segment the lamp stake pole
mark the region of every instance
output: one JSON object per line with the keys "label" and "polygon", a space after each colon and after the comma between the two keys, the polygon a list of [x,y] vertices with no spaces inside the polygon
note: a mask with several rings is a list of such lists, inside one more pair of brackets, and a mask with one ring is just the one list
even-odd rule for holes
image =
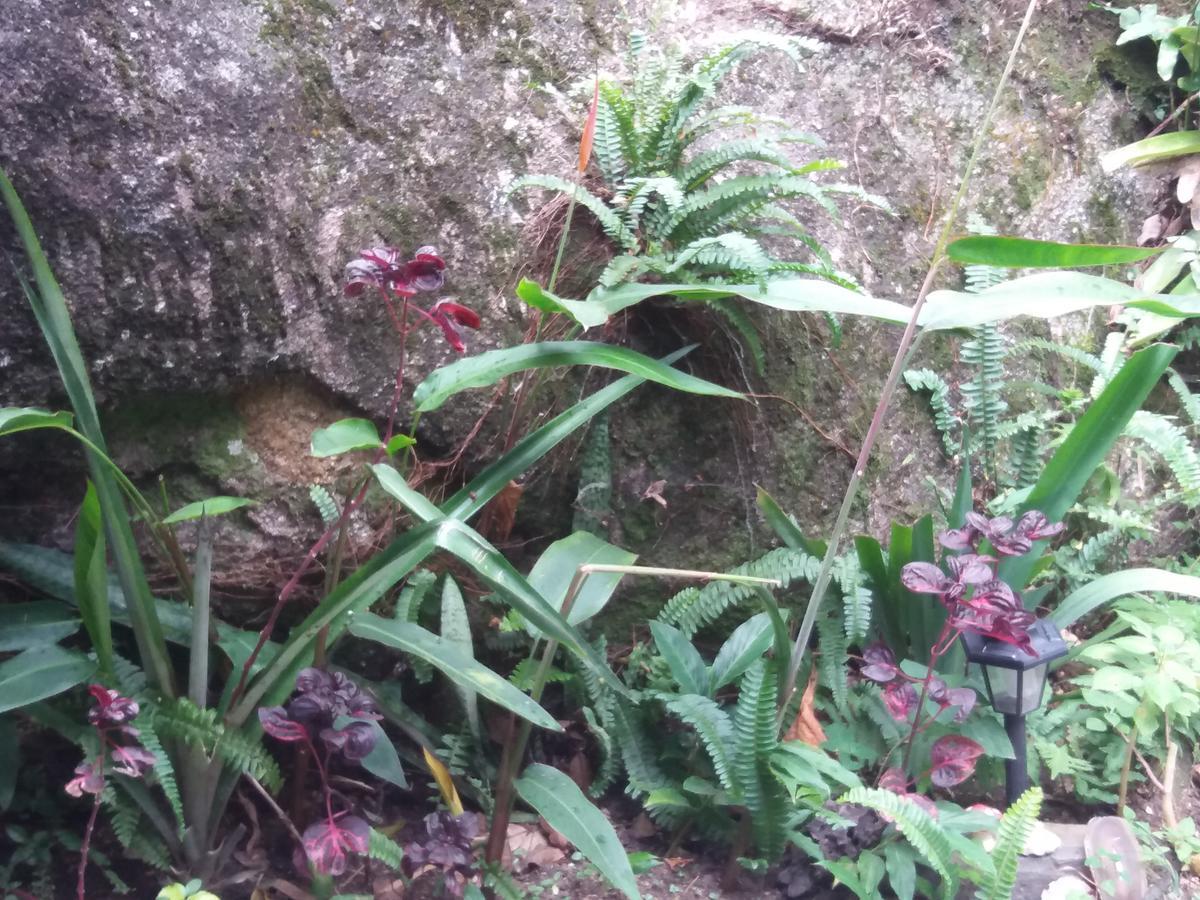
{"label": "lamp stake pole", "polygon": [[1025,716],[1020,714],[1004,714],[1005,728],[1014,750],[1014,758],[1005,762],[1006,778],[1006,808],[1011,806],[1024,793],[1028,786],[1027,747]]}

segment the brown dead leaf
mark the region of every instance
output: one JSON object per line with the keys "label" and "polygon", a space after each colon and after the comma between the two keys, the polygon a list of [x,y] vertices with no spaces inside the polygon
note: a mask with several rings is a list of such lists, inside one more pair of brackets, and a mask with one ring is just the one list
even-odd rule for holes
{"label": "brown dead leaf", "polygon": [[402,900],[405,896],[405,884],[401,879],[390,876],[383,876],[374,880],[372,887],[372,896],[377,900]]}
{"label": "brown dead leaf", "polygon": [[510,481],[484,508],[476,530],[494,544],[504,543],[510,536],[514,525],[518,507],[525,487],[516,481]]}
{"label": "brown dead leaf", "polygon": [[630,830],[633,836],[643,839],[653,837],[658,833],[658,829],[654,822],[645,813],[641,813],[634,821],[631,826]]}
{"label": "brown dead leaf", "polygon": [[564,851],[551,845],[540,827],[536,824],[513,823],[509,825],[506,834],[506,843],[503,860],[504,864],[520,875],[531,868],[544,867],[563,860],[566,856]]}
{"label": "brown dead leaf", "polygon": [[786,734],[784,739],[800,741],[815,747],[821,747],[827,739],[822,727],[815,713],[814,701],[817,678],[817,670],[814,665],[801,700],[799,710],[796,718]]}
{"label": "brown dead leaf", "polygon": [[668,483],[665,479],[653,481],[641,494],[641,500],[652,500],[656,502],[664,508],[666,508],[668,504],[662,493]]}

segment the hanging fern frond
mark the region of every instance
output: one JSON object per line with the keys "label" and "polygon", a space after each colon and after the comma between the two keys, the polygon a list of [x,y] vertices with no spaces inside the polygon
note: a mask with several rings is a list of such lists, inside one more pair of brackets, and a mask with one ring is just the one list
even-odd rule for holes
{"label": "hanging fern frond", "polygon": [[1185,500],[1193,506],[1200,502],[1200,457],[1186,431],[1168,417],[1140,409],[1133,416],[1125,430],[1126,435],[1141,441],[1154,450],[1165,462],[1179,486]]}
{"label": "hanging fern frond", "polygon": [[600,798],[615,781],[620,773],[620,753],[614,743],[609,727],[605,727],[599,720],[600,715],[591,706],[583,706],[583,713],[590,733],[596,741],[601,754],[601,764],[588,788],[588,794],[594,798]]}
{"label": "hanging fern frond", "polygon": [[805,176],[791,176],[750,175],[734,177],[712,185],[689,196],[687,201],[668,225],[668,238],[677,244],[684,244],[701,237],[710,236],[728,230],[770,205],[784,199],[803,198],[815,202],[834,218],[839,216],[837,208],[826,196],[826,190]]}
{"label": "hanging fern frond", "polygon": [[1010,445],[1010,466],[1012,486],[1017,489],[1034,485],[1040,475],[1042,467],[1042,458],[1041,435],[1044,429],[1040,424],[1022,429],[1013,435]]}
{"label": "hanging fern frond", "polygon": [[605,202],[585,188],[565,179],[547,175],[526,175],[516,179],[506,188],[506,195],[529,188],[540,188],[561,193],[569,198],[574,195],[577,203],[591,212],[608,236],[622,247],[628,249],[634,249],[637,245],[636,237],[627,229],[621,219]]}
{"label": "hanging fern frond", "polygon": [[929,394],[929,402],[935,425],[941,438],[946,455],[953,458],[958,452],[960,439],[958,433],[962,423],[954,413],[949,400],[950,387],[937,373],[930,369],[910,369],[904,371],[903,376],[908,387],[915,392],[923,392]]}
{"label": "hanging fern frond", "polygon": [[168,849],[154,828],[145,826],[141,811],[135,802],[122,791],[109,784],[101,795],[103,804],[108,811],[111,830],[127,853],[163,872],[171,870],[174,864]]}
{"label": "hanging fern frond", "polygon": [[171,758],[164,748],[155,729],[153,708],[143,705],[140,713],[133,724],[139,731],[139,741],[143,747],[154,755],[155,759],[152,768],[155,777],[167,800],[175,819],[178,831],[182,834],[185,824],[182,801]]}
{"label": "hanging fern frond", "polygon": [[610,185],[619,182],[630,168],[638,165],[637,133],[634,118],[635,110],[616,84],[602,80],[599,86],[599,99],[593,145],[593,151],[605,179]]}
{"label": "hanging fern frond", "polygon": [[[690,638],[700,628],[714,621],[727,610],[755,597],[754,589],[748,586],[715,581],[700,588],[688,587],[673,596],[656,617],[660,621],[673,625]],[[785,589],[795,580],[813,581],[820,566],[820,560],[802,551],[785,548],[775,548],[757,559],[733,568],[730,574],[777,579]]]}
{"label": "hanging fern frond", "polygon": [[835,575],[843,600],[843,618],[847,640],[851,643],[859,642],[867,636],[869,630],[873,595],[867,585],[856,555],[850,554],[837,558]]}
{"label": "hanging fern frond", "polygon": [[736,163],[755,162],[773,165],[791,174],[796,174],[796,165],[784,151],[772,142],[762,139],[748,139],[731,141],[697,155],[680,171],[679,180],[689,192],[697,190],[723,169]]}
{"label": "hanging fern frond", "polygon": [[754,281],[763,281],[771,268],[771,258],[756,240],[738,232],[730,232],[720,235],[697,240],[678,250],[672,268],[679,269],[687,267],[700,268],[714,272],[725,272]]}
{"label": "hanging fern frond", "polygon": [[831,608],[818,617],[816,622],[820,651],[817,661],[820,683],[830,690],[839,711],[845,711],[849,693],[847,659],[848,650],[846,632],[847,627],[844,621],[842,609],[833,608],[831,603]]}
{"label": "hanging fern frond", "polygon": [[1126,358],[1124,354],[1126,341],[1126,334],[1120,330],[1107,333],[1102,351],[1099,357],[1100,363],[1100,368],[1090,387],[1090,396],[1095,399],[1122,367]]}
{"label": "hanging fern frond", "polygon": [[911,800],[889,791],[863,787],[855,787],[845,794],[839,802],[866,806],[886,816],[896,827],[939,877],[942,896],[947,899],[954,896],[958,883],[953,874],[951,844],[943,827],[924,810]]}
{"label": "hanging fern frond", "polygon": [[759,332],[752,319],[740,303],[730,297],[706,301],[707,305],[718,312],[738,334],[743,345],[753,361],[756,374],[761,377],[764,373],[766,362],[766,353]]}
{"label": "hanging fern frond", "polygon": [[313,484],[309,489],[310,499],[318,511],[324,525],[328,527],[336,523],[340,515],[337,503],[329,491],[321,485]]}
{"label": "hanging fern frond", "polygon": [[1100,372],[1105,368],[1099,357],[1074,346],[1059,343],[1041,338],[1027,338],[1019,343],[1015,349],[1020,350],[1036,349],[1055,354],[1063,358],[1076,363],[1094,372]]}
{"label": "hanging fern frond", "polygon": [[394,614],[395,620],[415,623],[417,622],[424,602],[437,579],[436,574],[430,570],[420,569],[413,573],[408,579],[397,598]]}
{"label": "hanging fern frond", "polygon": [[1008,352],[1007,341],[995,324],[979,326],[974,340],[965,342],[961,349],[961,360],[975,370],[974,377],[960,387],[973,436],[989,472],[995,476],[995,459],[999,448],[1002,419],[1009,405],[1001,397],[1005,379],[1004,362]]}
{"label": "hanging fern frond", "polygon": [[1172,368],[1167,370],[1167,381],[1178,397],[1183,408],[1192,426],[1200,425],[1200,394],[1193,392],[1180,374]]}
{"label": "hanging fern frond", "polygon": [[1040,787],[1032,786],[1003,814],[997,833],[996,844],[991,854],[994,865],[994,872],[980,887],[976,894],[976,900],[1010,900],[1016,883],[1019,860],[1041,808],[1042,792]]}
{"label": "hanging fern frond", "polygon": [[585,531],[602,538],[608,538],[608,520],[611,515],[612,481],[612,470],[611,445],[608,413],[604,412],[594,418],[583,443],[578,487],[575,500],[572,531]]}

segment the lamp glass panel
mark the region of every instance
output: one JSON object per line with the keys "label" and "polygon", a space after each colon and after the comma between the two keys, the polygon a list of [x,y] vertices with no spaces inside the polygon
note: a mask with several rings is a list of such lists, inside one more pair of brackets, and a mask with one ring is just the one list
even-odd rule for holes
{"label": "lamp glass panel", "polygon": [[989,685],[991,690],[993,706],[999,713],[1014,715],[1028,713],[1040,706],[1047,672],[1047,662],[1023,671],[992,666],[986,667]]}

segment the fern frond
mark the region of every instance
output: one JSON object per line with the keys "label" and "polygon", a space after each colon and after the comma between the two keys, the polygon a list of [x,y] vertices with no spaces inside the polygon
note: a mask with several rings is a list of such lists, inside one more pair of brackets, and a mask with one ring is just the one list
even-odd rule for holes
{"label": "fern frond", "polygon": [[713,699],[695,694],[682,695],[664,694],[660,696],[669,711],[695,730],[713,765],[714,772],[723,787],[731,791],[735,790],[732,778],[730,753],[734,736],[733,725],[728,716]]}
{"label": "fern frond", "polygon": [[698,268],[719,272],[725,272],[754,281],[764,280],[772,265],[771,258],[758,242],[742,233],[730,232],[721,235],[699,239],[685,246],[678,252],[672,265],[672,269]]}
{"label": "fern frond", "polygon": [[[701,588],[686,588],[672,597],[656,617],[660,621],[673,625],[690,638],[700,628],[716,619],[727,610],[743,603],[754,596],[754,589],[748,586],[715,581]],[[778,579],[784,589],[795,580],[814,581],[820,565],[820,560],[802,551],[785,548],[775,548],[759,558],[731,569],[731,574]]]}
{"label": "fern frond", "polygon": [[1066,344],[1062,344],[1043,338],[1026,338],[1017,345],[1015,349],[1019,350],[1036,349],[1055,354],[1063,358],[1081,365],[1094,372],[1101,372],[1104,367],[1099,357],[1080,348]]}
{"label": "fern frond", "polygon": [[949,400],[950,387],[939,374],[930,369],[910,369],[903,372],[904,381],[912,391],[928,393],[930,406],[935,425],[940,435],[945,453],[949,457],[955,456],[960,448],[957,433],[962,423],[954,413]]}
{"label": "fern frond", "polygon": [[526,175],[516,179],[506,188],[506,194],[510,195],[516,191],[531,188],[539,188],[561,193],[568,197],[574,195],[577,203],[592,213],[608,236],[626,249],[635,249],[638,241],[625,226],[621,219],[605,202],[585,188],[562,178],[546,175]]}
{"label": "fern frond", "polygon": [[678,177],[687,191],[697,190],[724,168],[737,163],[750,162],[764,163],[775,166],[791,174],[796,174],[796,167],[791,158],[772,142],[760,138],[731,141],[697,155],[683,168]]}
{"label": "fern frond", "polygon": [[[636,709],[623,704],[617,704],[613,709],[612,733],[620,752],[627,776],[626,794],[641,801],[654,791],[667,790],[679,790],[680,784],[669,777],[660,767],[658,750],[652,738],[647,735]],[[677,807],[656,806],[647,810],[652,819],[664,825],[678,825],[684,813]]]}
{"label": "fern frond", "polygon": [[138,806],[122,791],[116,790],[112,784],[106,786],[101,798],[109,814],[109,820],[113,832],[124,849],[131,855],[162,871],[170,871],[174,865],[169,851],[153,827],[143,827],[142,814]]}
{"label": "fern frond", "polygon": [[1019,859],[1040,810],[1042,801],[1041,787],[1032,786],[1003,814],[997,833],[996,845],[991,855],[994,863],[994,872],[975,894],[977,900],[1010,900],[1017,879]]}
{"label": "fern frond", "polygon": [[868,635],[873,596],[866,584],[862,571],[854,554],[838,557],[835,574],[843,599],[843,617],[847,641],[852,643],[860,641]]}
{"label": "fern frond", "polygon": [[612,480],[612,463],[608,413],[601,413],[592,422],[583,444],[578,487],[572,526],[573,531],[586,531],[602,538],[608,537],[606,521],[611,514]]}
{"label": "fern frond", "polygon": [[374,828],[370,828],[367,855],[372,859],[380,862],[392,869],[397,871],[401,870],[403,855],[403,849],[386,835]]}
{"label": "fern frond", "polygon": [[1193,426],[1200,425],[1200,394],[1194,393],[1180,374],[1173,367],[1167,370],[1167,380],[1172,389],[1176,393],[1189,420]]}
{"label": "fern frond", "polygon": [[173,813],[178,831],[182,833],[185,823],[181,796],[171,758],[164,748],[155,730],[153,708],[144,704],[140,713],[133,724],[139,731],[139,741],[143,747],[154,755],[153,772]]}
{"label": "fern frond", "polygon": [[620,181],[631,168],[636,169],[638,165],[638,153],[634,109],[617,84],[602,81],[599,86],[599,99],[593,147],[593,151],[606,182],[611,185]]}
{"label": "fern frond", "polygon": [[583,706],[583,713],[590,732],[595,739],[601,753],[601,764],[588,788],[588,792],[594,799],[602,796],[615,781],[620,772],[620,756],[609,729],[600,722],[600,714],[591,707]]}
{"label": "fern frond", "polygon": [[1012,472],[1012,487],[1023,488],[1033,485],[1040,475],[1042,464],[1042,450],[1040,440],[1043,429],[1041,425],[1024,428],[1014,435],[1010,443],[1010,468]]}
{"label": "fern frond", "polygon": [[437,575],[430,570],[420,569],[411,575],[402,589],[397,599],[393,617],[400,621],[416,623],[419,617],[422,605],[436,581]]}
{"label": "fern frond", "polygon": [[337,503],[329,491],[321,485],[314,484],[309,487],[310,498],[317,510],[325,526],[332,526],[338,519],[340,515]]}
{"label": "fern frond", "polygon": [[677,244],[683,244],[701,237],[710,236],[727,230],[780,200],[795,198],[805,198],[818,204],[832,217],[838,217],[838,210],[825,194],[826,190],[805,176],[748,175],[735,177],[712,185],[690,195],[687,201],[668,225],[668,238]]}
{"label": "fern frond", "polygon": [[238,731],[229,730],[219,719],[216,710],[199,708],[185,697],[154,705],[152,711],[151,725],[158,735],[171,738],[202,749],[210,757],[219,757],[229,768],[249,774],[270,790],[278,790],[282,784],[282,775],[276,762],[259,742]]}
{"label": "fern frond", "polygon": [[846,631],[847,627],[843,618],[843,610],[834,608],[831,603],[831,608],[818,617],[816,622],[820,651],[817,663],[821,683],[830,690],[839,711],[845,711],[849,693],[847,668],[846,663],[848,654]]}
{"label": "fern frond", "polygon": [[1005,380],[1004,362],[1008,352],[1007,341],[995,324],[979,326],[974,340],[965,342],[961,349],[961,359],[975,370],[974,378],[960,387],[972,432],[989,472],[995,473],[994,461],[999,447],[1002,418],[1008,407],[1001,395]]}
{"label": "fern frond", "polygon": [[1140,409],[1134,415],[1125,429],[1125,434],[1143,442],[1157,453],[1167,465],[1178,484],[1185,499],[1192,505],[1200,503],[1200,457],[1186,431],[1167,417]]}
{"label": "fern frond", "polygon": [[911,800],[889,791],[856,786],[840,798],[839,802],[856,804],[869,807],[886,816],[939,876],[942,896],[947,899],[954,896],[958,884],[953,874],[951,844],[943,827],[924,810]]}
{"label": "fern frond", "polygon": [[707,301],[707,305],[718,312],[732,327],[738,334],[743,344],[753,361],[756,374],[763,376],[766,363],[766,352],[757,328],[753,321],[740,303],[730,298],[722,298]]}
{"label": "fern frond", "polygon": [[743,804],[749,813],[759,852],[772,859],[781,851],[786,834],[784,825],[788,803],[786,792],[770,764],[770,758],[777,746],[776,713],[778,670],[774,662],[759,659],[747,671],[739,683],[739,694],[733,715],[734,748],[733,755],[733,777]]}
{"label": "fern frond", "polygon": [[1124,351],[1127,338],[1125,332],[1113,331],[1106,335],[1104,346],[1099,358],[1101,366],[1096,377],[1090,387],[1090,395],[1094,398],[1098,396],[1122,367],[1125,361]]}

